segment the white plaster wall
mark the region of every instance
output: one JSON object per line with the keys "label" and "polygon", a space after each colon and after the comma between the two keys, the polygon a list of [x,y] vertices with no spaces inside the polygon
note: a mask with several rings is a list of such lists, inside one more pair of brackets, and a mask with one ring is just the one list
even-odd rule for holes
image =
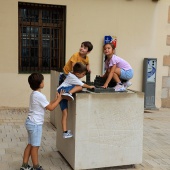
{"label": "white plaster wall", "polygon": [[[92,74],[92,81],[96,75],[101,74],[102,70],[102,51],[103,39],[105,35],[114,35],[118,37],[116,54],[127,60],[133,66],[135,73],[134,77],[132,81],[133,84],[131,88],[135,90],[142,91],[143,58],[153,57],[158,59],[157,71],[156,94],[156,106],[160,108],[161,104],[162,76],[168,76],[168,68],[162,66],[163,59],[163,55],[170,55],[170,50],[168,46],[166,46],[166,40],[167,34],[170,34],[170,24],[168,24],[168,9],[170,5],[170,0],[160,0],[157,2],[153,2],[150,0],[99,0],[95,1],[87,0],[86,1],[80,0],[32,0],[30,1],[22,0],[26,2],[30,2],[66,5],[67,7],[66,41],[66,62],[71,55],[79,50],[80,44],[83,41],[88,40],[92,42],[94,46],[94,50],[90,54],[90,59]],[[18,0],[6,0],[1,2],[0,11],[0,35],[1,39],[0,46],[0,76],[1,80],[0,93],[0,99],[1,101],[0,106],[8,106],[23,107],[28,106],[30,90],[27,82],[28,74],[18,74]],[[45,86],[42,92],[46,95],[48,100],[50,100],[50,74],[45,74]]]}

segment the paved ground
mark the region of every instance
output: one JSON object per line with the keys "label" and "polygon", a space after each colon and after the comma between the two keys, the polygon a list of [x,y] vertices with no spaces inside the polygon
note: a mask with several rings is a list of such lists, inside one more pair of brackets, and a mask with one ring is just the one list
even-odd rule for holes
{"label": "paved ground", "polygon": [[[149,111],[144,114],[144,134],[143,157],[143,163],[134,167],[125,166],[121,167],[103,168],[99,170],[112,170],[125,169],[130,170],[134,169],[147,170],[170,170],[170,109],[161,109],[158,111]],[[27,134],[24,126],[24,122],[27,115],[27,108],[14,109],[16,108],[0,108],[0,170],[19,170],[22,163],[23,152],[25,148],[27,141]],[[49,113],[47,113],[45,117],[45,122],[43,128],[43,132],[42,145],[39,153],[40,163],[44,168],[46,170],[71,170],[70,166],[67,163],[57,151],[56,144],[56,128],[49,123]]]}

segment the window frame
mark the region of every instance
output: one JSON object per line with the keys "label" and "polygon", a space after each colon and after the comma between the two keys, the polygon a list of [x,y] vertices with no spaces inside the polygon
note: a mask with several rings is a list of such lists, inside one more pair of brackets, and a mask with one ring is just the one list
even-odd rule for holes
{"label": "window frame", "polygon": [[[18,5],[18,72],[21,73],[28,73],[37,72],[46,73],[50,73],[51,70],[61,71],[65,64],[65,53],[66,31],[66,6],[60,5],[53,5],[43,4],[31,3],[19,2]],[[24,37],[23,28],[31,28],[29,29],[35,28],[33,29],[38,28],[38,37],[37,39],[38,43],[37,47],[35,47],[35,50],[37,48],[37,55],[31,56],[31,50],[33,50],[34,52],[34,47],[30,45],[31,39],[32,40],[30,31],[29,33],[28,33],[25,41],[29,41],[30,44],[25,47],[23,44],[24,40]],[[36,17],[36,13],[34,17],[27,18],[23,21],[24,20],[21,16],[21,9],[32,10],[37,10],[38,12],[38,20]],[[48,22],[43,22],[45,21],[42,16],[43,15],[43,11],[49,11],[50,15],[49,20],[46,21]],[[43,42],[45,38],[42,37],[45,35],[49,35],[48,41],[49,41],[50,46],[45,48],[45,47],[43,43]],[[22,52],[26,48],[29,52],[29,56],[25,57],[25,61],[27,61],[28,66],[24,66],[24,60],[24,56]],[[43,30],[46,30],[44,29],[48,29],[50,30],[50,34],[43,34]],[[47,55],[47,59],[46,59],[42,56],[46,55],[43,52],[44,49],[46,49],[48,54]],[[48,67],[44,67],[43,62],[45,63],[46,60],[47,66]],[[59,14],[56,19],[53,14],[57,14],[55,13]],[[34,67],[31,63],[32,58],[34,62]],[[35,19],[35,20],[39,22],[31,21]],[[35,59],[36,60],[38,64],[36,65]],[[57,12],[53,11],[59,9],[58,10]],[[34,40],[35,42],[35,38],[34,36]]]}

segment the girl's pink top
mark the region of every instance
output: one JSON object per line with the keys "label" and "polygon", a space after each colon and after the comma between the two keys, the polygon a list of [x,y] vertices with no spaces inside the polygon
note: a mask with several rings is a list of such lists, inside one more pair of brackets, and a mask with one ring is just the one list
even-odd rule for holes
{"label": "girl's pink top", "polygon": [[132,69],[131,65],[126,61],[123,59],[115,55],[114,54],[110,60],[107,59],[105,62],[105,68],[106,70],[113,66],[114,65],[116,65],[116,67],[126,70],[128,70]]}

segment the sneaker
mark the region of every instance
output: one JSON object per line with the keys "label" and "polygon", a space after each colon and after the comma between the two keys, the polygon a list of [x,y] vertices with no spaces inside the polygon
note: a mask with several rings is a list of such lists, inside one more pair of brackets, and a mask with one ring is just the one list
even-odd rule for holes
{"label": "sneaker", "polygon": [[122,84],[117,83],[117,85],[112,88],[114,89],[119,88],[117,87],[124,85]]}
{"label": "sneaker", "polygon": [[72,133],[71,135],[71,130],[68,130],[67,133],[63,133],[63,138],[66,138],[64,139],[69,138],[73,137]]}
{"label": "sneaker", "polygon": [[67,130],[68,133],[71,133],[71,130]]}
{"label": "sneaker", "polygon": [[62,96],[63,99],[67,99],[69,101],[73,101],[74,99],[74,97],[69,93],[63,93]]}
{"label": "sneaker", "polygon": [[129,81],[127,81],[124,83],[123,84],[125,88],[126,89],[133,84]]}
{"label": "sneaker", "polygon": [[33,170],[45,170],[41,167],[43,166],[39,166],[38,168],[33,168]]}
{"label": "sneaker", "polygon": [[124,86],[124,85],[117,84],[114,88],[116,92],[126,91],[125,87]]}
{"label": "sneaker", "polygon": [[29,164],[26,168],[23,166],[19,169],[21,170],[33,170],[33,166],[32,168]]}

